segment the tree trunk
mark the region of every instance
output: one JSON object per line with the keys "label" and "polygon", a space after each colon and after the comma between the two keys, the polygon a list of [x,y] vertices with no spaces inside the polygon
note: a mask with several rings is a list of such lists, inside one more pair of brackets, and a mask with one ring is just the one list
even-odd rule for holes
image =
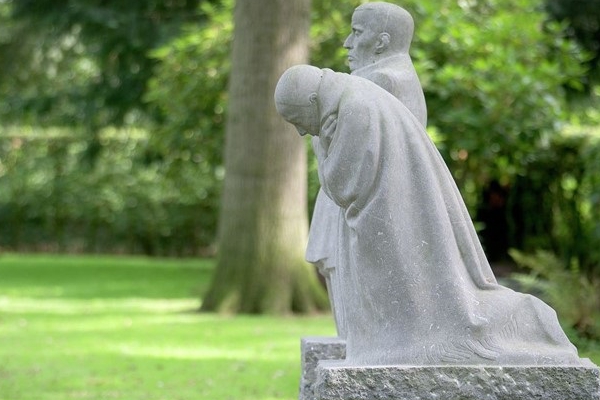
{"label": "tree trunk", "polygon": [[229,93],[229,109],[226,134],[225,159],[226,175],[224,185],[219,224],[219,252],[216,272],[211,286],[203,302],[202,310],[233,313],[259,313],[282,314],[293,312],[309,312],[327,308],[327,297],[318,281],[315,269],[304,261],[308,224],[306,154],[305,143],[292,126],[279,117],[274,107],[273,94],[278,79],[287,67],[307,62],[310,18],[310,0],[238,0],[234,12],[235,27]]}

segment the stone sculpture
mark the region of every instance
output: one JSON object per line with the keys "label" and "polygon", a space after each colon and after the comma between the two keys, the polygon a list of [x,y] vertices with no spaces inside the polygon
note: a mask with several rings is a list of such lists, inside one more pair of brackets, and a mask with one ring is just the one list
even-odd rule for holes
{"label": "stone sculpture", "polygon": [[351,26],[351,32],[342,46],[348,50],[348,61],[351,74],[368,79],[389,92],[406,106],[422,125],[426,127],[427,115],[426,104],[423,91],[409,53],[410,46],[414,31],[414,22],[412,16],[404,9],[394,4],[382,2],[363,3],[353,11]]}
{"label": "stone sculpture", "polygon": [[450,174],[424,129],[427,116],[423,93],[408,53],[413,29],[412,17],[398,6],[380,2],[360,5],[352,16],[352,32],[343,45],[348,51],[351,76],[309,66],[294,66],[281,77],[274,95],[278,112],[296,126],[300,134],[313,134],[313,147],[318,161],[321,186],[311,224],[307,259],[317,265],[327,278],[339,338],[303,338],[300,400],[369,399],[512,399],[551,398],[555,400],[600,399],[600,370],[588,360],[580,359],[559,325],[554,311],[540,300],[498,285],[487,261],[461,197]]}
{"label": "stone sculpture", "polygon": [[498,284],[486,259],[462,199],[443,160],[426,133],[422,124],[401,101],[372,82],[359,77],[305,65],[291,68],[283,74],[276,88],[275,99],[278,112],[301,133],[318,137],[316,151],[320,182],[325,193],[339,208],[338,226],[328,233],[337,239],[335,258],[345,267],[339,283],[343,310],[347,321],[345,366],[415,365],[582,365],[576,350],[565,336],[552,309],[535,297],[515,292]]}
{"label": "stone sculpture", "polygon": [[[399,99],[424,126],[426,125],[427,113],[423,91],[409,54],[409,50],[413,35],[414,23],[411,15],[404,9],[396,5],[383,2],[364,3],[356,8],[352,17],[351,32],[343,44],[348,51],[349,68],[353,75],[363,77],[375,83]],[[335,231],[339,223],[338,219],[340,212],[339,207],[320,189],[315,204],[306,254],[306,259],[316,265],[321,273],[325,277],[339,337],[343,339],[346,335],[345,318],[342,307],[337,305],[341,300],[340,276],[344,276],[344,264],[334,256],[337,252]],[[318,137],[313,139],[313,148],[318,151]]]}

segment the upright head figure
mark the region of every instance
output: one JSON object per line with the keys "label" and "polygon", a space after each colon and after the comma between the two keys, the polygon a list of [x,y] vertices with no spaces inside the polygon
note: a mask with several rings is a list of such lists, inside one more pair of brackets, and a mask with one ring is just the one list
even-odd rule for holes
{"label": "upright head figure", "polygon": [[343,45],[348,51],[349,69],[353,71],[374,63],[380,60],[397,54],[408,53],[414,30],[414,22],[410,13],[396,5],[383,2],[364,3],[356,8],[352,17],[352,30]]}
{"label": "upright head figure", "polygon": [[295,126],[301,136],[308,134],[314,136],[318,136],[320,129],[320,120],[318,106],[318,91],[323,73],[321,69],[308,65],[297,65],[286,70],[279,80],[275,90],[275,103],[278,113],[287,121]]}

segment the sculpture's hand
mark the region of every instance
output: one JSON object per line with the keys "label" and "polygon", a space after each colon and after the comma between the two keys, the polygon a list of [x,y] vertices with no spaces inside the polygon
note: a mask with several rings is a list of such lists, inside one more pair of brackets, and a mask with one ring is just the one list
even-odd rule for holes
{"label": "sculpture's hand", "polygon": [[323,124],[322,132],[327,136],[331,136],[335,130],[337,123],[337,114],[332,114],[328,116]]}
{"label": "sculpture's hand", "polygon": [[319,136],[322,149],[327,153],[334,134],[336,130],[337,126],[337,114],[332,114],[327,117],[323,123],[321,131]]}

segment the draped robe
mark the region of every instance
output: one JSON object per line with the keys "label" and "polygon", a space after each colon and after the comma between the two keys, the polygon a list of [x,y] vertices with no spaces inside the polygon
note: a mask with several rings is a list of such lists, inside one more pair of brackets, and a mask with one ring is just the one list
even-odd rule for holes
{"label": "draped robe", "polygon": [[[306,253],[306,260],[318,266],[320,272],[326,278],[327,288],[339,338],[346,338],[346,318],[342,307],[338,305],[341,295],[340,280],[339,276],[343,275],[345,266],[335,257],[337,251],[335,238],[339,223],[338,219],[340,214],[339,207],[320,189],[317,195],[310,228],[309,241]],[[377,62],[355,70],[352,75],[361,77],[375,83],[401,101],[423,126],[426,126],[427,116],[427,110],[423,91],[409,54],[405,53],[387,57]],[[313,147],[318,151],[318,137],[313,137]]]}
{"label": "draped robe", "polygon": [[318,161],[320,183],[325,194],[339,206],[338,226],[325,234],[336,236],[335,259],[344,267],[338,275],[341,305],[346,319],[347,364],[352,365],[485,363],[496,364],[579,364],[576,350],[564,334],[552,309],[535,297],[515,292],[498,284],[487,261],[461,196],[441,156],[414,115],[394,96],[365,79],[325,70],[318,93],[322,127],[315,149]]}
{"label": "draped robe", "polygon": [[387,91],[400,100],[422,125],[426,127],[427,117],[427,112],[424,94],[419,79],[412,62],[409,54],[396,54],[396,55],[385,58],[375,63],[367,65],[352,72],[352,75],[361,77],[373,82]]}

